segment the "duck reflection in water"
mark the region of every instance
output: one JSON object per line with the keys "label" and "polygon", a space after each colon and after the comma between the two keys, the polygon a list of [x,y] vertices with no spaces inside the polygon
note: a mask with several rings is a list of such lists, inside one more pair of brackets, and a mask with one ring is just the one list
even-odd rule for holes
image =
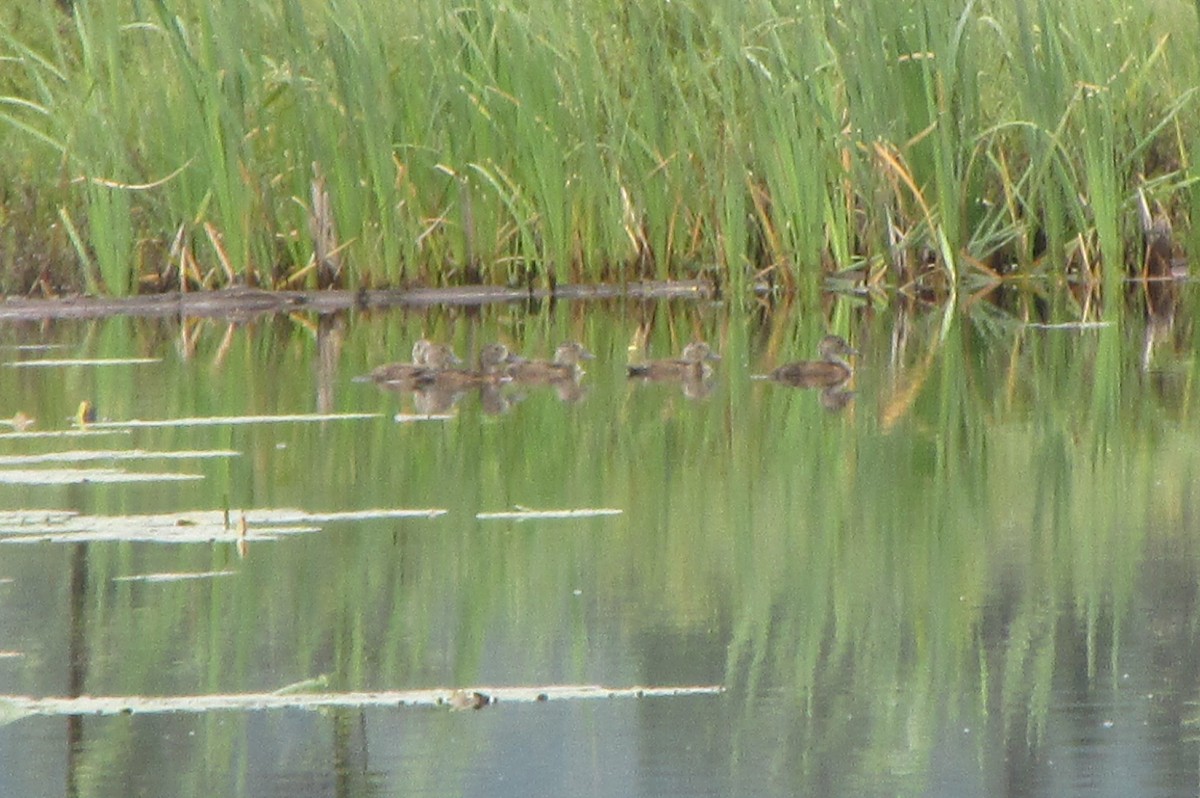
{"label": "duck reflection in water", "polygon": [[427,386],[423,387],[410,384],[390,383],[383,386],[388,389],[412,393],[414,408],[418,414],[429,416],[449,414],[455,407],[466,391],[458,390],[449,390],[433,386]]}
{"label": "duck reflection in water", "polygon": [[823,389],[820,393],[820,403],[825,410],[831,412],[837,412],[843,410],[851,401],[854,395],[854,391],[848,389],[844,383]]}
{"label": "duck reflection in water", "polygon": [[627,368],[629,378],[643,381],[672,382],[679,383],[685,396],[690,399],[701,399],[711,394],[714,386],[712,366],[708,363],[721,359],[705,341],[695,341],[685,346],[678,359],[655,360],[640,364],[630,364]]}
{"label": "duck reflection in water", "polygon": [[506,413],[522,400],[524,396],[520,394],[511,394],[502,389],[499,384],[485,384],[478,387],[481,408],[486,415],[501,415]]}

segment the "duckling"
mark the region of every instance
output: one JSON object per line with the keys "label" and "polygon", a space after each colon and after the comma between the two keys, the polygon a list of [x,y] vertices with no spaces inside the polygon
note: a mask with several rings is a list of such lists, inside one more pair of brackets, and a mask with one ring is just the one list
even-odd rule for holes
{"label": "duckling", "polygon": [[431,342],[422,338],[418,343],[423,343],[422,365],[432,368],[447,368],[460,365],[464,362],[456,355],[451,347],[447,344]]}
{"label": "duckling", "polygon": [[448,345],[433,342],[422,338],[413,344],[411,363],[396,362],[378,366],[366,375],[354,379],[358,381],[370,381],[384,383],[415,381],[426,375],[431,370],[443,369],[458,365],[462,362]]}
{"label": "duckling", "polygon": [[706,342],[698,341],[688,344],[683,350],[679,359],[661,360],[628,366],[628,377],[651,380],[688,380],[703,381],[713,372],[707,361],[717,361],[721,357],[716,354]]}
{"label": "duckling", "polygon": [[800,361],[781,365],[764,377],[767,379],[794,387],[807,388],[836,386],[847,381],[853,375],[853,368],[846,358],[858,354],[841,336],[827,335],[819,342],[818,351],[822,359],[817,361]]}
{"label": "duckling", "polygon": [[426,369],[414,378],[414,382],[422,387],[431,385],[446,389],[464,389],[480,385],[501,383],[510,381],[507,371],[510,365],[521,360],[510,353],[505,345],[497,343],[486,344],[481,350],[479,357],[480,370],[452,369]]}
{"label": "duckling", "polygon": [[509,376],[517,382],[536,383],[550,383],[568,380],[577,380],[583,373],[580,361],[595,359],[595,355],[590,352],[579,342],[565,342],[556,349],[553,361],[535,360],[522,360],[511,365],[508,370]]}

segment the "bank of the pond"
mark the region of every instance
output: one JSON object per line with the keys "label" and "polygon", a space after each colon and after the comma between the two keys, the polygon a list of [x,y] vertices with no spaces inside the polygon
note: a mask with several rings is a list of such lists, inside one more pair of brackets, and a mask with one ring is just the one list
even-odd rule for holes
{"label": "bank of the pond", "polygon": [[1171,261],[1197,240],[1190,223],[1200,208],[1191,153],[1200,151],[1198,7],[1183,0],[1035,0],[1021,4],[952,0],[612,2],[608,0],[475,0],[454,4],[245,0],[181,0],[60,3],[10,0],[0,16],[0,293],[134,294],[251,283],[281,289],[399,285],[533,285],[709,278],[742,293],[759,279],[814,297],[823,277],[851,267],[888,286],[1007,274],[1076,274],[1111,285],[1144,262],[1147,242]]}
{"label": "bank of the pond", "polygon": [[239,317],[298,311],[328,313],[354,309],[383,309],[399,307],[466,306],[500,303],[616,299],[651,300],[715,298],[718,293],[715,285],[700,281],[651,282],[620,285],[563,285],[552,289],[519,289],[489,286],[348,291],[342,290],[307,291],[236,288],[196,292],[177,292],[121,297],[79,295],[57,298],[0,298],[0,321],[51,319],[87,319],[121,315],[137,317]]}

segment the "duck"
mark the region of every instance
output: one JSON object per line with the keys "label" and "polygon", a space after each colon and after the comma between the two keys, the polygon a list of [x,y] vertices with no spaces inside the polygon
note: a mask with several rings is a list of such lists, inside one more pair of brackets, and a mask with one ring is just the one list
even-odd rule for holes
{"label": "duck", "polygon": [[521,360],[509,366],[508,374],[514,381],[529,383],[551,383],[578,379],[583,373],[580,361],[595,359],[595,355],[586,349],[581,343],[572,341],[564,343],[557,347],[552,361],[538,360]]}
{"label": "duck", "polygon": [[412,381],[419,386],[435,386],[442,389],[461,390],[476,386],[503,383],[512,380],[507,371],[511,365],[520,362],[520,358],[510,353],[505,345],[498,343],[489,343],[481,349],[479,357],[479,370],[473,370],[450,368],[427,368],[412,377]]}
{"label": "duck", "polygon": [[679,359],[673,359],[652,361],[642,364],[632,364],[627,367],[629,377],[651,380],[682,380],[703,381],[713,372],[707,361],[718,361],[720,358],[705,341],[695,341],[685,346]]}
{"label": "duck", "polygon": [[398,383],[414,381],[426,376],[429,371],[450,368],[463,363],[450,346],[421,338],[413,344],[411,363],[396,362],[378,366],[366,375],[354,379],[358,381],[384,383]]}
{"label": "duck", "polygon": [[807,388],[826,388],[844,384],[853,374],[853,367],[846,358],[858,354],[843,337],[835,335],[827,335],[819,342],[818,351],[821,359],[816,361],[799,361],[781,365],[768,374],[756,377],[796,387]]}
{"label": "duck", "polygon": [[421,339],[413,346],[422,345],[421,364],[431,368],[447,368],[463,364],[463,362],[455,353],[449,344],[431,342],[426,339]]}

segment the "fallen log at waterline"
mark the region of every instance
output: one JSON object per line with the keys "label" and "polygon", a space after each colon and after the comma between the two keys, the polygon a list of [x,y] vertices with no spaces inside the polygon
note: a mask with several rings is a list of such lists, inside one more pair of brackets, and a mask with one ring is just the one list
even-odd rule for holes
{"label": "fallen log at waterline", "polygon": [[193,292],[176,292],[125,297],[75,296],[56,298],[7,298],[0,302],[0,320],[84,319],[114,316],[242,318],[267,314],[303,311],[330,313],[355,309],[365,310],[438,305],[475,305],[558,299],[569,300],[712,298],[716,289],[706,281],[664,281],[590,285],[560,285],[552,289],[529,289],[498,286],[471,286],[444,288],[302,291],[235,288]]}

